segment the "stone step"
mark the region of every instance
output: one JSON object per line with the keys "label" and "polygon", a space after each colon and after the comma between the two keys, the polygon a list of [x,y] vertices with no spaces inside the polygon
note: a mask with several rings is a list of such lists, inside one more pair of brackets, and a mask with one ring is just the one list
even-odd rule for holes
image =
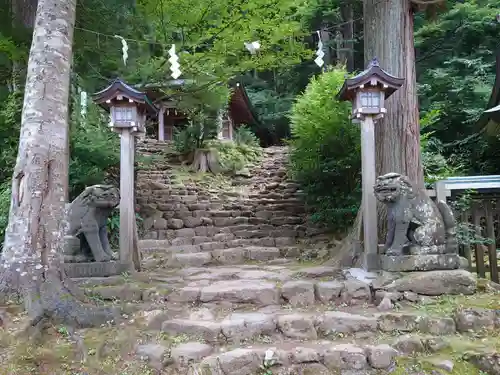
{"label": "stone step", "polygon": [[[363,304],[371,301],[371,293],[368,285],[357,280],[337,281],[320,281],[325,277],[338,277],[340,270],[324,267],[314,267],[297,269],[293,271],[282,265],[239,265],[237,266],[207,266],[165,270],[165,266],[161,267],[162,272],[136,275],[134,280],[130,280],[119,285],[111,285],[93,288],[93,293],[98,293],[105,299],[116,299],[133,301],[140,300],[149,301],[154,300],[178,303],[201,303],[214,302],[255,304],[259,306],[274,305],[282,303],[287,303],[292,306],[300,306],[306,303],[338,303]],[[309,277],[312,279],[297,281],[298,277]],[[119,283],[118,277],[114,282]]]}
{"label": "stone step", "polygon": [[[154,343],[139,345],[136,350],[137,355],[148,358],[150,363],[159,371],[164,367],[164,358],[169,357],[169,366],[167,370],[179,375],[226,375],[230,374],[247,375],[265,374],[294,375],[371,375],[392,373],[412,375],[432,375],[448,373],[473,374],[479,373],[497,374],[499,353],[493,345],[485,346],[481,352],[461,352],[459,346],[452,342],[447,342],[440,337],[426,336],[428,337],[408,336],[398,342],[389,344],[375,341],[362,341],[350,342],[342,339],[328,340],[291,340],[275,343],[259,342],[254,345],[241,347],[217,348],[207,343],[196,341],[189,341],[181,343],[174,343],[170,346]],[[474,345],[478,341],[468,337],[468,345]]]}
{"label": "stone step", "polygon": [[[274,359],[279,365],[273,365],[268,374],[293,374],[308,374],[327,375],[351,370],[358,371],[371,369],[376,371],[389,370],[394,364],[397,351],[386,345],[367,347],[323,341],[316,344],[305,344],[297,343],[285,346],[283,349],[269,346],[263,346],[248,348],[240,348],[203,357],[203,354],[208,353],[208,349],[204,352],[200,345],[193,346],[189,343],[173,348],[171,353],[174,364],[181,371],[185,367],[188,358],[195,362],[201,362],[192,365],[187,374],[204,374],[223,375],[227,374],[252,375],[262,373],[267,351],[272,350]],[[199,349],[193,352],[193,348]]]}
{"label": "stone step", "polygon": [[[382,333],[386,335],[390,341],[395,339],[389,335],[418,333],[422,337],[428,335],[447,336],[465,332],[457,331],[455,320],[451,317],[443,317],[420,314],[384,313],[373,315],[362,315],[338,311],[308,312],[304,313],[281,310],[272,313],[258,312],[245,312],[231,313],[220,319],[216,319],[207,308],[191,311],[189,318],[184,319],[178,318],[170,320],[168,314],[163,313],[158,310],[150,313],[149,318],[146,323],[149,329],[159,329],[171,336],[185,335],[192,339],[197,338],[214,345],[237,345],[258,340],[265,336],[269,337],[268,341],[283,342],[287,340],[303,340],[334,339],[351,337],[349,341],[368,339],[372,338]],[[495,326],[486,326],[481,328],[492,330]]]}
{"label": "stone step", "polygon": [[175,289],[166,299],[170,301],[186,303],[202,303],[224,301],[234,303],[245,303],[260,306],[276,305],[283,303],[288,303],[292,306],[309,305],[317,303],[347,303],[351,304],[371,302],[371,291],[367,284],[353,280],[347,282],[331,281],[299,280],[279,281],[288,279],[286,273],[274,273],[275,280],[270,279],[274,276],[265,270],[248,269],[240,274],[238,279],[215,281],[211,282],[201,278],[209,275],[195,275],[199,281],[193,281],[186,286]]}
{"label": "stone step", "polygon": [[296,251],[281,250],[275,247],[242,247],[238,248],[232,248],[215,250],[208,252],[180,253],[172,254],[169,264],[172,267],[198,267],[212,265],[235,265],[242,264],[248,261],[252,261],[263,262],[270,261],[285,257],[292,257],[297,255]]}
{"label": "stone step", "polygon": [[[144,239],[139,241],[139,247],[143,252],[160,251],[175,251],[175,249],[167,249],[170,247],[177,247],[189,245],[194,245],[199,246],[199,250],[192,252],[203,251],[208,251],[229,248],[246,246],[285,247],[293,247],[296,243],[296,237],[265,237],[241,239],[236,239],[233,234],[221,233],[217,233],[212,235],[200,229],[205,229],[206,227],[195,228],[195,236],[192,236],[192,231],[185,236],[181,234],[180,230],[169,235],[168,231],[162,231],[146,233]],[[200,234],[198,237],[196,234]]]}
{"label": "stone step", "polygon": [[[165,219],[158,219],[152,227],[148,224],[144,226],[145,232],[144,239],[167,239],[171,238],[173,245],[202,243],[203,242],[229,242],[231,247],[240,245],[233,245],[230,241],[238,241],[243,239],[254,240],[258,242],[262,240],[267,243],[266,238],[293,238],[304,237],[307,231],[306,227],[302,225],[286,225],[261,228],[250,230],[248,228],[236,229],[231,230],[223,226],[218,227],[198,225],[192,224],[200,221],[193,217],[189,222],[189,227],[185,227],[180,229],[166,229],[173,226]],[[206,219],[201,222],[210,222]],[[197,239],[195,237],[203,237]]]}
{"label": "stone step", "polygon": [[349,281],[346,285],[346,280],[342,270],[323,266],[311,266],[307,267],[296,264],[281,265],[277,264],[246,264],[242,265],[201,267],[194,267],[179,269],[172,269],[165,273],[165,266],[149,272],[153,280],[163,281],[166,276],[172,281],[176,277],[178,289],[187,286],[205,286],[217,281],[240,280],[261,280],[273,282],[279,286],[286,282],[300,280],[316,284],[318,299],[325,303],[343,303],[346,295],[354,295],[351,304],[366,303],[372,299],[372,295],[368,292],[369,286],[357,281]]}
{"label": "stone step", "polygon": [[175,253],[191,253],[196,252],[216,250],[234,247],[250,246],[254,245],[259,246],[275,246],[275,242],[269,241],[267,245],[264,241],[252,241],[248,240],[222,241],[214,241],[212,237],[207,237],[197,236],[192,238],[186,238],[186,241],[182,241],[178,238],[160,240],[145,239],[139,241],[139,247],[143,253],[158,252],[166,254]]}

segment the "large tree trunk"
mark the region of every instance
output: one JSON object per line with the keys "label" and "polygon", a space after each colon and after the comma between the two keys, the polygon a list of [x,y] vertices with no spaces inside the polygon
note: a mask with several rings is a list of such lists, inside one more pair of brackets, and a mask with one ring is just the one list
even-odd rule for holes
{"label": "large tree trunk", "polygon": [[[377,57],[382,68],[392,75],[405,78],[405,84],[386,101],[387,112],[384,118],[378,121],[375,126],[376,150],[376,170],[378,175],[390,172],[395,172],[407,175],[418,186],[423,187],[423,169],[421,165],[419,115],[416,86],[415,61],[413,26],[413,12],[409,0],[364,0],[364,54],[366,63],[373,58]],[[335,254],[329,262],[348,266],[359,265],[359,243],[361,235],[360,227],[362,223],[360,210],[352,231],[346,238],[341,247],[332,251]],[[386,213],[385,206],[378,205],[378,213],[379,243],[383,243],[386,230]]]}
{"label": "large tree trunk", "polygon": [[418,103],[416,86],[413,13],[410,2],[406,0],[390,0],[381,2],[377,0],[365,0],[364,5],[364,33],[365,63],[377,56],[382,68],[392,75],[405,78],[405,84],[389,98],[386,103],[387,112],[384,118],[376,123],[376,167],[378,175],[390,172],[397,172],[407,175],[416,184],[423,186],[423,172],[420,151],[420,135]]}
{"label": "large tree trunk", "polygon": [[4,267],[3,284],[13,280],[19,281],[17,288],[21,290],[26,310],[37,324],[45,318],[58,320],[71,325],[80,326],[94,325],[95,317],[110,320],[111,313],[80,304],[78,291],[65,276],[60,260],[65,228],[65,209],[68,174],[68,105],[73,33],[77,0],[39,0],[28,64],[19,148],[12,184],[12,196],[8,226],[6,232],[2,260]]}

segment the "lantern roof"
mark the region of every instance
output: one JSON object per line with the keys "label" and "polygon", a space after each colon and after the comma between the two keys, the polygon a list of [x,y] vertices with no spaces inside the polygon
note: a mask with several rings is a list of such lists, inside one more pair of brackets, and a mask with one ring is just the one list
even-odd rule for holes
{"label": "lantern roof", "polygon": [[157,108],[148,97],[145,92],[140,91],[127,84],[117,77],[109,86],[102,90],[92,95],[95,102],[103,107],[109,111],[110,104],[107,102],[113,99],[115,99],[119,94],[139,104],[145,108],[148,112],[152,112],[156,113],[158,110]]}
{"label": "lantern roof", "polygon": [[369,63],[366,69],[353,77],[345,80],[343,85],[336,97],[340,100],[344,100],[353,101],[355,93],[362,86],[375,80],[377,86],[382,86],[381,91],[385,91],[385,98],[387,98],[403,85],[404,81],[404,78],[398,78],[388,73],[380,67],[379,63],[377,58],[373,58]]}

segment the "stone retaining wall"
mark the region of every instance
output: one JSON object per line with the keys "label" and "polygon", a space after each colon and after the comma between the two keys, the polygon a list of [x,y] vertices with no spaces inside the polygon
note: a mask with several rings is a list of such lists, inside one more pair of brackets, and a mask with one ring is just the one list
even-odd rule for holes
{"label": "stone retaining wall", "polygon": [[[250,178],[235,178],[234,184],[241,185],[241,192],[227,191],[218,191],[191,183],[182,185],[176,184],[171,160],[156,162],[152,165],[138,170],[136,180],[136,199],[141,215],[144,219],[143,226],[145,232],[142,238],[147,239],[169,240],[174,245],[193,245],[210,242],[224,242],[240,239],[286,238],[293,239],[306,236],[311,232],[305,224],[305,208],[301,198],[302,194],[298,185],[288,180],[286,176],[287,149],[282,146],[265,149],[262,163],[252,169]],[[161,144],[150,141],[137,147],[140,153],[152,155],[162,153]]]}

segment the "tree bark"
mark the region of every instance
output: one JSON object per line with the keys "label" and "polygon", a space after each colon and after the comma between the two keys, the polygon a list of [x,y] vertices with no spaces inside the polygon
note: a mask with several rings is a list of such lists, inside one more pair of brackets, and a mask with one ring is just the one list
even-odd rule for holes
{"label": "tree bark", "polygon": [[386,1],[372,0],[365,0],[364,5],[364,35],[365,63],[377,56],[382,68],[392,75],[406,79],[404,85],[386,101],[387,112],[384,118],[378,121],[376,125],[376,167],[378,175],[390,172],[395,172],[407,175],[415,183],[423,188],[423,172],[420,151],[420,138],[419,115],[416,85],[413,21],[413,13],[410,2],[406,0],[390,0]]}
{"label": "tree bark", "polygon": [[210,172],[214,174],[217,174],[222,172],[219,162],[218,157],[217,151],[214,149],[197,149],[194,151],[194,155],[192,164],[192,168],[194,171],[203,173]]}
{"label": "tree bark", "polygon": [[19,285],[12,285],[21,291],[26,309],[35,326],[45,319],[53,319],[77,326],[91,326],[97,316],[109,320],[109,311],[95,311],[92,306],[85,306],[80,303],[78,290],[65,276],[60,260],[65,228],[65,210],[69,160],[68,149],[68,106],[73,34],[76,8],[76,0],[39,0],[28,65],[18,154],[12,182],[12,195],[9,222],[6,232],[2,260],[4,271],[2,278],[3,284],[12,280],[19,281]]}

